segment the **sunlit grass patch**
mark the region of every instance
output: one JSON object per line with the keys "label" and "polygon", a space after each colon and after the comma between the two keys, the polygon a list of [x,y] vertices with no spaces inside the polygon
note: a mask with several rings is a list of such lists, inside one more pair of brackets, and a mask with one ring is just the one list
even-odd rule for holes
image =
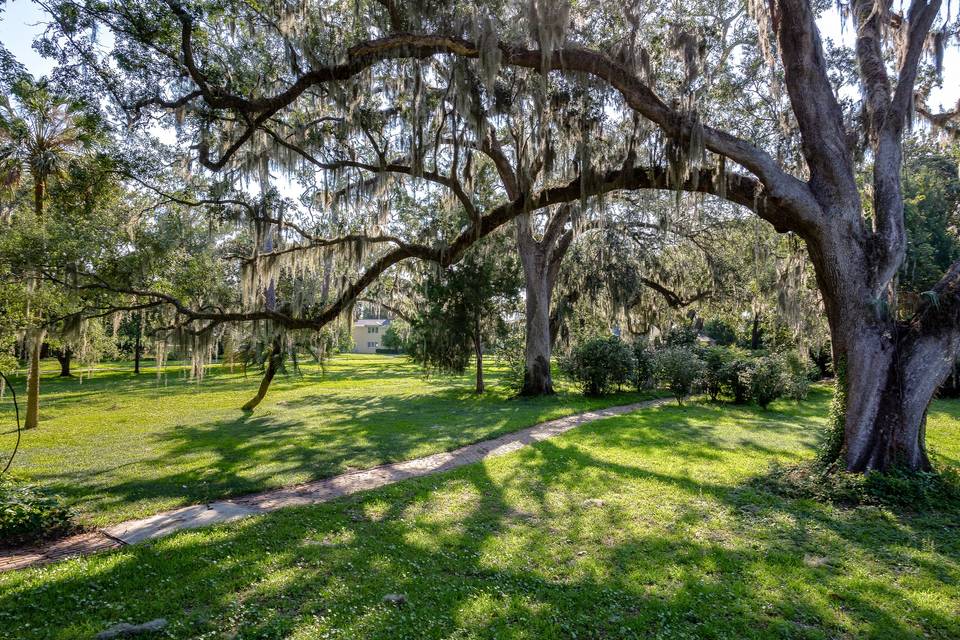
{"label": "sunlit grass patch", "polygon": [[[492,364],[487,372],[489,392],[478,398],[472,391],[471,376],[423,376],[421,370],[404,357],[345,354],[331,359],[324,372],[316,364],[304,363],[299,374],[277,376],[264,403],[252,415],[239,410],[258,384],[258,372],[212,365],[202,382],[188,380],[185,367],[173,364],[159,378],[151,367],[136,377],[128,365],[107,363],[82,379],[58,379],[52,370],[42,381],[41,427],[25,433],[14,468],[25,478],[60,495],[78,511],[82,524],[101,525],[151,514],[166,509],[295,484],[348,471],[428,455],[506,433],[542,421],[594,408],[637,401],[655,394],[622,393],[599,399],[586,399],[559,383],[556,397],[514,400],[497,382],[500,371]],[[2,425],[13,425],[13,409],[8,401],[0,403],[0,448],[12,447],[16,434]]]}

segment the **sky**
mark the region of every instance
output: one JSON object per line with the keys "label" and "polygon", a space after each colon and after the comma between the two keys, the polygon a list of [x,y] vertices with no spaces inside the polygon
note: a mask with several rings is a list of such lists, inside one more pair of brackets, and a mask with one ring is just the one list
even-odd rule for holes
{"label": "sky", "polygon": [[[51,61],[42,57],[32,49],[33,39],[42,33],[47,16],[39,7],[28,0],[8,0],[4,11],[0,15],[0,41],[36,78],[49,73],[53,66]],[[931,93],[929,105],[937,110],[949,109],[954,107],[960,99],[960,47],[955,46],[948,49],[945,54],[943,84]],[[819,22],[822,37],[837,40],[851,40],[853,28],[840,29],[841,23],[835,9],[830,9]]]}

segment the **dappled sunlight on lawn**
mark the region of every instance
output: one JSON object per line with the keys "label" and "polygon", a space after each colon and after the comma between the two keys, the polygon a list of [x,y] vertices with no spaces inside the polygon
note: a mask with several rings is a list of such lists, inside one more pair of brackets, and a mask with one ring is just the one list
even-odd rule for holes
{"label": "dappled sunlight on lawn", "polygon": [[[314,364],[303,364],[300,373],[277,377],[264,403],[252,415],[238,409],[253,392],[260,377],[252,368],[245,377],[239,367],[233,372],[214,365],[201,383],[188,380],[182,367],[172,366],[159,381],[151,369],[137,378],[127,369],[101,371],[82,381],[44,378],[40,427],[25,434],[15,472],[59,493],[76,506],[85,522],[100,525],[150,514],[173,507],[284,486],[395,461],[411,459],[500,435],[542,421],[592,408],[634,402],[651,394],[624,393],[594,400],[564,390],[550,398],[514,399],[497,383],[500,371],[493,365],[487,373],[491,391],[480,398],[473,393],[471,376],[423,376],[421,370],[404,357],[344,354],[333,358],[324,369]],[[8,403],[0,404],[0,420],[13,419]],[[0,436],[0,446],[12,445],[14,435]]]}
{"label": "dappled sunlight on lawn", "polygon": [[[776,403],[772,411],[711,405],[669,406],[595,422],[503,457],[314,507],[290,509],[232,524],[188,532],[102,556],[0,576],[0,623],[30,620],[35,625],[23,638],[83,638],[119,619],[168,618],[172,637],[412,638],[514,638],[775,637],[952,638],[960,636],[960,542],[957,513],[901,514],[873,507],[847,509],[774,495],[749,482],[775,460],[791,461],[813,454],[830,393],[817,390],[805,404]],[[959,433],[936,432],[933,444],[953,446]],[[406,604],[384,603],[387,594],[402,594]]]}

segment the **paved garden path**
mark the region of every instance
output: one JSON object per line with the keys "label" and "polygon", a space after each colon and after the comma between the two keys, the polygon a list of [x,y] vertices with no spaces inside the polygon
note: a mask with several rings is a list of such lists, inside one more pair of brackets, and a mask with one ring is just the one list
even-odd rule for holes
{"label": "paved garden path", "polygon": [[129,521],[54,541],[37,547],[0,551],[0,572],[51,563],[73,556],[89,554],[167,535],[176,531],[229,521],[286,507],[321,503],[343,496],[383,486],[406,479],[437,473],[517,450],[532,443],[556,436],[582,424],[635,411],[664,403],[666,398],[581,413],[541,423],[488,440],[479,442],[450,451],[402,462],[392,463],[364,470],[353,471],[325,479],[236,498],[174,509],[141,519]]}

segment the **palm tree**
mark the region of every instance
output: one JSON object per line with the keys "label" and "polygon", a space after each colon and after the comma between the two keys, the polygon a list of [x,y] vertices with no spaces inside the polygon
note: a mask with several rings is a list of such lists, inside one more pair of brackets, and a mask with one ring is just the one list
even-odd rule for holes
{"label": "palm tree", "polygon": [[[0,195],[11,195],[16,193],[25,175],[31,176],[33,190],[33,207],[37,224],[43,226],[44,205],[49,180],[62,172],[67,162],[83,153],[94,139],[94,129],[78,114],[78,106],[52,94],[43,81],[36,83],[29,79],[24,79],[14,84],[11,96],[0,95]],[[27,392],[27,405],[25,428],[37,427],[39,417],[39,402],[40,352],[45,331],[42,327],[28,333],[32,336]],[[33,278],[36,287],[40,279]],[[27,317],[28,322],[33,323],[34,318]]]}
{"label": "palm tree", "polygon": [[0,96],[0,188],[10,194],[18,188],[24,175],[29,174],[33,184],[34,211],[38,221],[42,222],[44,202],[50,178],[60,174],[68,160],[81,154],[93,140],[94,135],[90,127],[84,126],[76,104],[57,97],[48,90],[45,84],[22,80],[13,86],[12,96]]}

